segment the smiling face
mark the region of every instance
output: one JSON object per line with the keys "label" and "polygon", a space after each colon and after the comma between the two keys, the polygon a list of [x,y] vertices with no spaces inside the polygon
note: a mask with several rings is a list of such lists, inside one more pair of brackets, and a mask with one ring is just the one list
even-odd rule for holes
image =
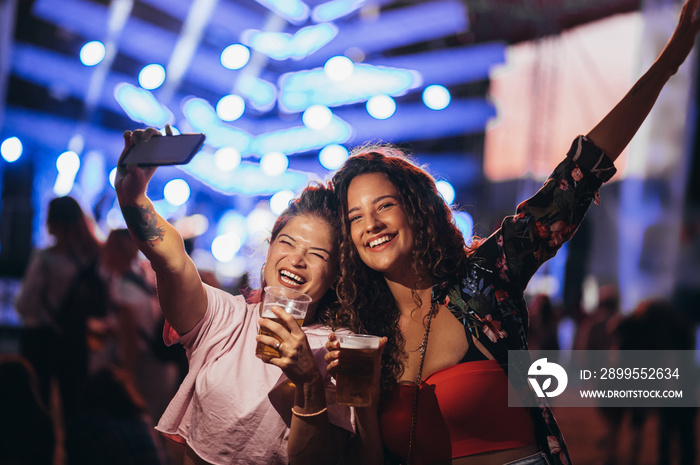
{"label": "smiling face", "polygon": [[335,280],[337,268],[337,251],[333,241],[334,236],[328,223],[315,217],[306,215],[292,217],[271,243],[268,252],[265,267],[263,272],[266,285],[271,286],[282,286],[300,291],[312,297],[314,303],[318,302]]}
{"label": "smiling face", "polygon": [[411,251],[413,247],[413,234],[396,188],[382,173],[367,173],[355,177],[349,184],[347,194],[348,218],[352,240],[362,261],[373,270],[383,273],[386,278],[398,281],[405,275],[411,273]]}

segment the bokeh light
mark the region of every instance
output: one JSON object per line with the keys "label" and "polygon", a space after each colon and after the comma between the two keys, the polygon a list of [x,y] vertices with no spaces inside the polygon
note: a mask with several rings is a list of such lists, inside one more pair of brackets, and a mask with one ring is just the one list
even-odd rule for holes
{"label": "bokeh light", "polygon": [[425,88],[422,95],[423,103],[429,108],[433,110],[441,110],[447,107],[451,100],[450,92],[444,86],[438,85],[432,85]]}
{"label": "bokeh light", "polygon": [[385,95],[377,95],[368,99],[366,107],[368,112],[373,118],[383,120],[392,116],[396,110],[396,103],[392,97]]}
{"label": "bokeh light", "polygon": [[335,144],[324,147],[319,154],[319,161],[323,167],[329,170],[335,170],[341,167],[349,155],[348,149],[341,145]]}
{"label": "bokeh light", "polygon": [[354,62],[347,57],[342,55],[340,56],[334,56],[327,60],[324,66],[324,71],[328,78],[334,81],[339,82],[346,80],[352,75],[354,68]]}
{"label": "bokeh light", "polygon": [[2,142],[0,146],[0,153],[3,158],[8,162],[13,162],[20,158],[23,151],[23,147],[21,141],[16,137],[11,137]]}
{"label": "bokeh light", "polygon": [[149,90],[157,89],[159,87],[164,83],[166,75],[165,69],[162,65],[153,63],[143,67],[139,73],[138,78],[139,85],[143,88]]}
{"label": "bokeh light", "polygon": [[102,42],[98,41],[92,41],[85,44],[81,49],[79,53],[80,61],[86,66],[94,66],[100,63],[104,59],[106,52],[105,46]]}
{"label": "bokeh light", "polygon": [[177,206],[183,205],[185,203],[189,200],[191,192],[189,185],[185,180],[177,178],[169,181],[164,187],[163,191],[165,200],[172,205]]}
{"label": "bokeh light", "polygon": [[214,162],[217,169],[224,172],[229,172],[238,167],[241,161],[240,151],[233,147],[225,146],[218,149],[214,154]]}
{"label": "bokeh light", "polygon": [[231,44],[222,51],[220,60],[222,65],[227,69],[236,70],[243,68],[248,62],[250,58],[250,50],[245,46],[241,44]]}
{"label": "bokeh light", "polygon": [[216,106],[216,112],[220,119],[224,121],[234,121],[241,117],[245,110],[245,102],[242,97],[234,94],[230,94],[223,97],[219,100]]}
{"label": "bokeh light", "polygon": [[285,172],[288,167],[289,163],[287,156],[280,152],[270,152],[262,157],[260,161],[260,168],[266,175],[274,177],[274,176],[278,176]]}
{"label": "bokeh light", "polygon": [[270,199],[270,208],[273,214],[280,215],[289,205],[289,203],[295,196],[294,192],[290,190],[285,190],[275,193]]}
{"label": "bokeh light", "polygon": [[333,115],[331,111],[327,106],[317,104],[311,106],[303,112],[302,119],[304,125],[313,130],[321,130],[327,127],[331,123]]}

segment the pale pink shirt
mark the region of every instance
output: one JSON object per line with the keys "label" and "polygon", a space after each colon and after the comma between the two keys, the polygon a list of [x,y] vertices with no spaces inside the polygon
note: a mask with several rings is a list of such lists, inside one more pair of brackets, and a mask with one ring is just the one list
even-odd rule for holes
{"label": "pale pink shirt", "polygon": [[[197,455],[213,464],[287,464],[287,445],[293,395],[292,388],[280,368],[255,358],[256,336],[258,332],[258,305],[246,303],[242,297],[205,285],[208,298],[208,306],[205,316],[191,331],[181,337],[166,323],[163,338],[168,345],[180,341],[186,349],[189,362],[189,372],[157,425],[157,430],[179,442],[186,442]],[[325,381],[330,422],[349,431],[354,431],[354,419],[350,408],[334,405],[335,397],[334,379],[327,373],[324,359],[326,342],[331,329],[317,323],[303,328]]]}

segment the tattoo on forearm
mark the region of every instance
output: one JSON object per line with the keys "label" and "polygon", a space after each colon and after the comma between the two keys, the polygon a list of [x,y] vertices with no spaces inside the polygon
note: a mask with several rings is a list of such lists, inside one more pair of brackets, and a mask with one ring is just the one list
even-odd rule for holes
{"label": "tattoo on forearm", "polygon": [[139,206],[127,206],[123,208],[123,215],[128,226],[139,240],[148,243],[153,246],[159,241],[163,241],[165,229],[158,226],[157,222],[158,218],[155,212],[152,208]]}

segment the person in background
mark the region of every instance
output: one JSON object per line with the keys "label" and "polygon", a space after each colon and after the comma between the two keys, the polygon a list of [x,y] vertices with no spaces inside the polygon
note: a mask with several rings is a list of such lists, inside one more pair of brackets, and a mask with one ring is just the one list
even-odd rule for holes
{"label": "person in background", "polygon": [[558,319],[555,313],[551,299],[548,294],[538,293],[533,299],[528,306],[530,317],[530,321],[528,331],[528,348],[531,350],[559,350],[558,333]]}
{"label": "person in background", "polygon": [[[571,464],[562,434],[548,406],[542,400],[528,408],[509,406],[507,370],[524,403],[537,400],[526,380],[530,362],[509,363],[508,350],[527,352],[528,313],[523,295],[530,278],[575,232],[593,199],[598,199],[598,188],[616,172],[613,164],[641,125],[668,79],[674,74],[693,48],[700,25],[698,7],[700,0],[690,0],[684,5],[676,30],[660,56],[623,99],[588,134],[577,137],[566,156],[535,196],[519,204],[515,215],[504,218],[500,228],[490,236],[467,247],[429,173],[406,160],[404,153],[393,147],[379,146],[359,147],[333,176],[333,185],[341,204],[341,216],[344,223],[338,293],[344,310],[356,312],[351,329],[389,338],[382,353],[381,400],[370,407],[356,409],[363,464],[384,464],[384,449],[390,461],[414,464]],[[336,370],[339,344],[332,336],[328,343],[328,370]]]}
{"label": "person in background", "polygon": [[65,304],[77,278],[86,269],[95,269],[102,244],[95,236],[92,224],[74,198],[67,196],[52,199],[48,204],[47,228],[54,241],[53,245],[34,254],[29,263],[16,304],[17,311],[23,320],[23,329],[20,342],[20,353],[29,360],[37,372],[42,400],[52,410],[50,393],[52,380],[58,380],[64,414],[70,414],[80,396],[79,392],[88,374],[87,323],[87,313],[92,309],[82,309],[82,314],[75,312]]}
{"label": "person in background", "polygon": [[[309,187],[278,218],[272,230],[267,258],[262,271],[263,286],[281,286],[307,293],[313,300],[301,328],[287,312],[275,311],[288,328],[260,316],[261,295],[249,301],[203,283],[193,262],[185,250],[182,238],[172,225],[156,213],[146,191],[155,169],[120,165],[115,185],[121,209],[134,242],[150,261],[156,274],[159,302],[167,322],[163,332],[166,343],[182,343],[187,350],[189,372],[158,424],[158,431],[185,446],[186,458],[196,463],[225,464],[335,464],[353,430],[351,409],[334,405],[332,394],[333,381],[326,371],[324,345],[335,323],[336,296],[332,286],[336,278],[339,224],[336,197],[325,186]],[[160,136],[156,129],[125,131],[125,153],[129,146]],[[262,361],[255,356],[257,342],[276,348],[280,356]],[[258,334],[259,327],[267,327],[281,340]]]}
{"label": "person in background", "polygon": [[[637,305],[631,314],[621,319],[614,332],[615,348],[624,351],[644,350],[649,351],[693,351],[695,347],[695,326],[665,299],[657,298],[644,300]],[[628,455],[630,463],[639,463],[645,425],[656,414],[659,420],[658,429],[658,464],[671,464],[671,445],[675,437],[678,441],[678,455],[680,464],[695,464],[696,448],[695,420],[698,407],[691,406],[682,408],[666,407],[653,408],[647,407],[637,407],[619,408],[623,415],[629,411],[631,438]],[[697,367],[687,366],[680,365],[678,370],[686,375],[680,379],[683,392],[697,392]],[[612,464],[619,462],[615,448],[611,448],[606,454],[606,464]]]}
{"label": "person in background", "polygon": [[25,358],[15,354],[1,354],[0,359],[0,463],[7,465],[35,465],[52,464],[55,456],[57,442],[53,419],[40,396],[37,376],[32,366]]}

